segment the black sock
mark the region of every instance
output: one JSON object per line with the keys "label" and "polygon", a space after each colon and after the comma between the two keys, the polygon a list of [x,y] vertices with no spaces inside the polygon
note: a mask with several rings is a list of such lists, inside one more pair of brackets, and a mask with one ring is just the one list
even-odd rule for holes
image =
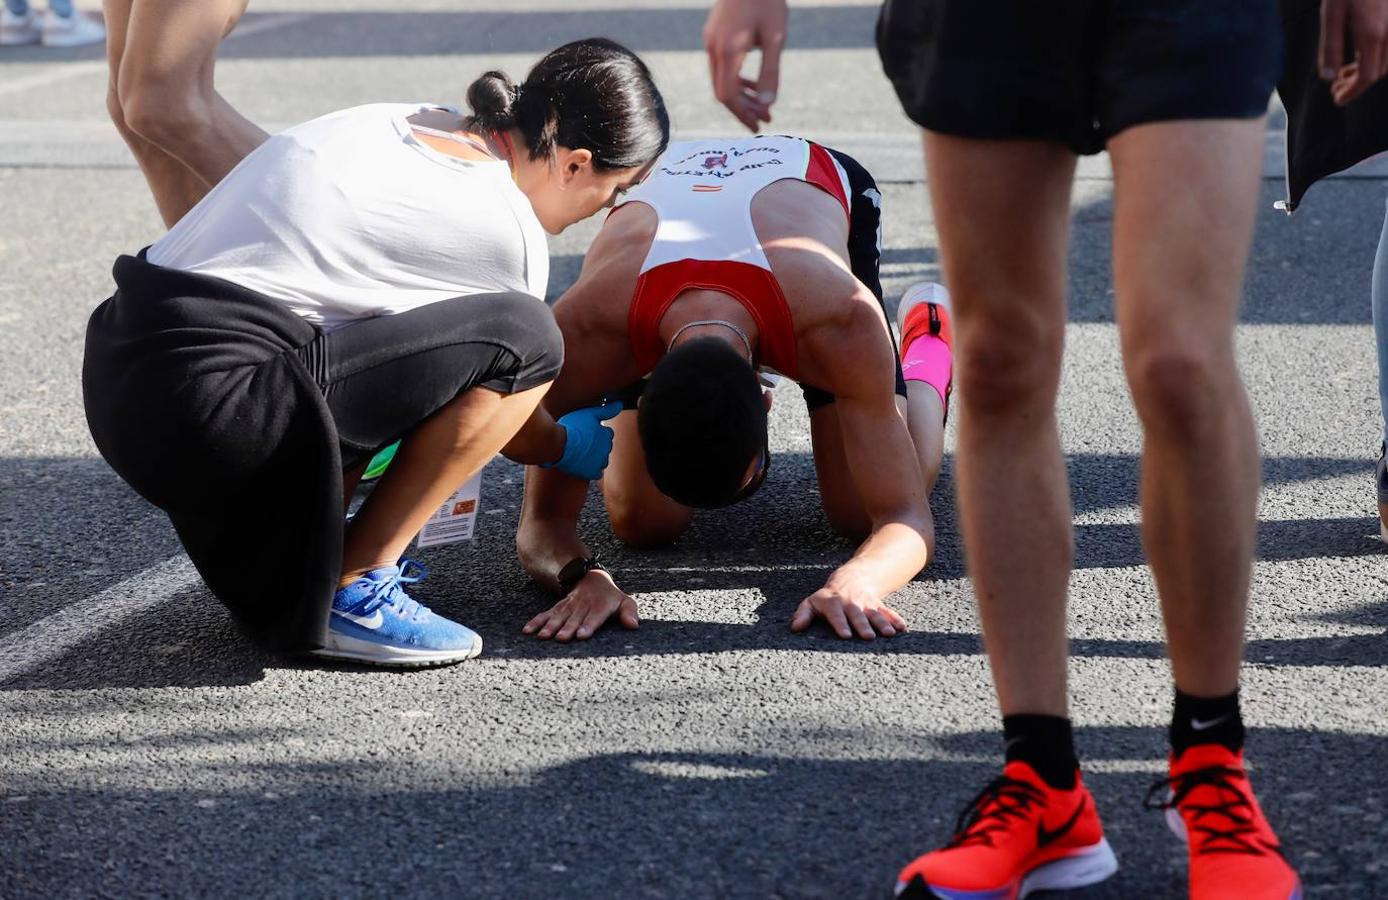
{"label": "black sock", "polygon": [[1004,715],[1003,720],[1007,762],[1022,761],[1028,763],[1050,787],[1060,790],[1069,790],[1075,788],[1077,763],[1070,720],[1066,717],[1030,714]]}
{"label": "black sock", "polygon": [[1237,691],[1223,697],[1205,698],[1191,696],[1177,689],[1175,693],[1173,716],[1169,734],[1173,751],[1178,758],[1185,750],[1194,745],[1218,743],[1236,753],[1243,748],[1245,731],[1241,718]]}

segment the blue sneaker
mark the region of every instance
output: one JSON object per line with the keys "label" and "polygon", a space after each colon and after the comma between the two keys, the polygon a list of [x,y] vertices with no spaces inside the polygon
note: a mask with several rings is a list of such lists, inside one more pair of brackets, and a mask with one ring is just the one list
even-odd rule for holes
{"label": "blue sneaker", "polygon": [[[477,656],[483,647],[480,636],[468,628],[436,614],[407,595],[402,585],[418,583],[427,576],[427,571],[417,561],[404,559],[399,567],[391,566],[372,570],[363,577],[338,590],[334,598],[326,644],[314,655],[385,666],[421,666],[453,663]],[[418,575],[404,575],[406,568],[418,570]]]}

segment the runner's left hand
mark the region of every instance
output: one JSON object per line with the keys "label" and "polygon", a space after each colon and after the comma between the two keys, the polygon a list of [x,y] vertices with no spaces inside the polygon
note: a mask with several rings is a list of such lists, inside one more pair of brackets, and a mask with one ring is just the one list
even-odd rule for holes
{"label": "runner's left hand", "polygon": [[855,635],[864,640],[872,640],[878,635],[891,637],[909,630],[905,620],[887,604],[867,590],[854,587],[826,586],[802,601],[791,620],[791,631],[800,632],[806,630],[816,618],[823,618],[841,639],[850,639]]}

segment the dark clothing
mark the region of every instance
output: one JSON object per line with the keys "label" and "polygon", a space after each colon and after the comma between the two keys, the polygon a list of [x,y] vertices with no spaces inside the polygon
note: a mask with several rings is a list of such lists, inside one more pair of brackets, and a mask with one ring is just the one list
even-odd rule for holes
{"label": "dark clothing", "polygon": [[1287,212],[1294,211],[1313,182],[1347,168],[1388,149],[1388,80],[1379,82],[1347,107],[1335,106],[1327,83],[1318,74],[1319,19],[1321,0],[1281,0],[1282,23],[1285,37],[1287,66],[1277,89],[1287,113]]}
{"label": "dark clothing", "polygon": [[83,371],[83,391],[87,418],[97,447],[115,471],[146,499],[165,510],[204,581],[254,639],[273,650],[306,650],[322,646],[331,600],[341,573],[343,486],[335,428],[326,402],[297,352],[317,338],[318,330],[282,305],[229,282],[155,266],[141,259],[122,255],[115,264],[116,293],[94,311],[88,326]]}
{"label": "dark clothing", "polygon": [[[517,391],[552,378],[563,350],[552,318],[539,300],[512,295],[474,297],[400,314],[396,323],[371,320],[326,335],[277,301],[223,280],[155,266],[140,258],[121,256],[114,268],[117,292],[94,311],[88,326],[82,379],[86,414],[96,445],[113,469],[146,499],[165,510],[204,581],[250,636],[271,650],[302,651],[321,647],[341,567],[343,527],[343,457],[360,461],[472,385]],[[490,341],[481,339],[481,328],[498,326]]]}
{"label": "dark clothing", "polygon": [[1270,93],[1281,72],[1281,46],[1274,0],[885,0],[878,25],[877,42],[883,64],[909,117],[928,130],[964,138],[1054,140],[1081,154],[1098,153],[1112,137],[1135,125],[1172,120],[1254,118],[1265,114]]}
{"label": "dark clothing", "polygon": [[464,391],[477,386],[510,395],[551,382],[558,374],[563,358],[563,341],[551,312],[542,301],[519,292],[468,296],[426,305],[398,314],[371,318],[322,335],[299,352],[325,396],[336,426],[344,468],[368,461],[380,449],[398,439]]}

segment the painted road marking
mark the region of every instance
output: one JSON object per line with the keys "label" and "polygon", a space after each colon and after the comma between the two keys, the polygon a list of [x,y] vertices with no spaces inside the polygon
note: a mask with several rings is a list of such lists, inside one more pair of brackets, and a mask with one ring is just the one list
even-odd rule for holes
{"label": "painted road marking", "polygon": [[71,605],[0,639],[0,683],[35,669],[64,655],[91,637],[136,615],[166,603],[176,594],[200,583],[199,576],[187,557],[181,554],[128,578],[92,596]]}

